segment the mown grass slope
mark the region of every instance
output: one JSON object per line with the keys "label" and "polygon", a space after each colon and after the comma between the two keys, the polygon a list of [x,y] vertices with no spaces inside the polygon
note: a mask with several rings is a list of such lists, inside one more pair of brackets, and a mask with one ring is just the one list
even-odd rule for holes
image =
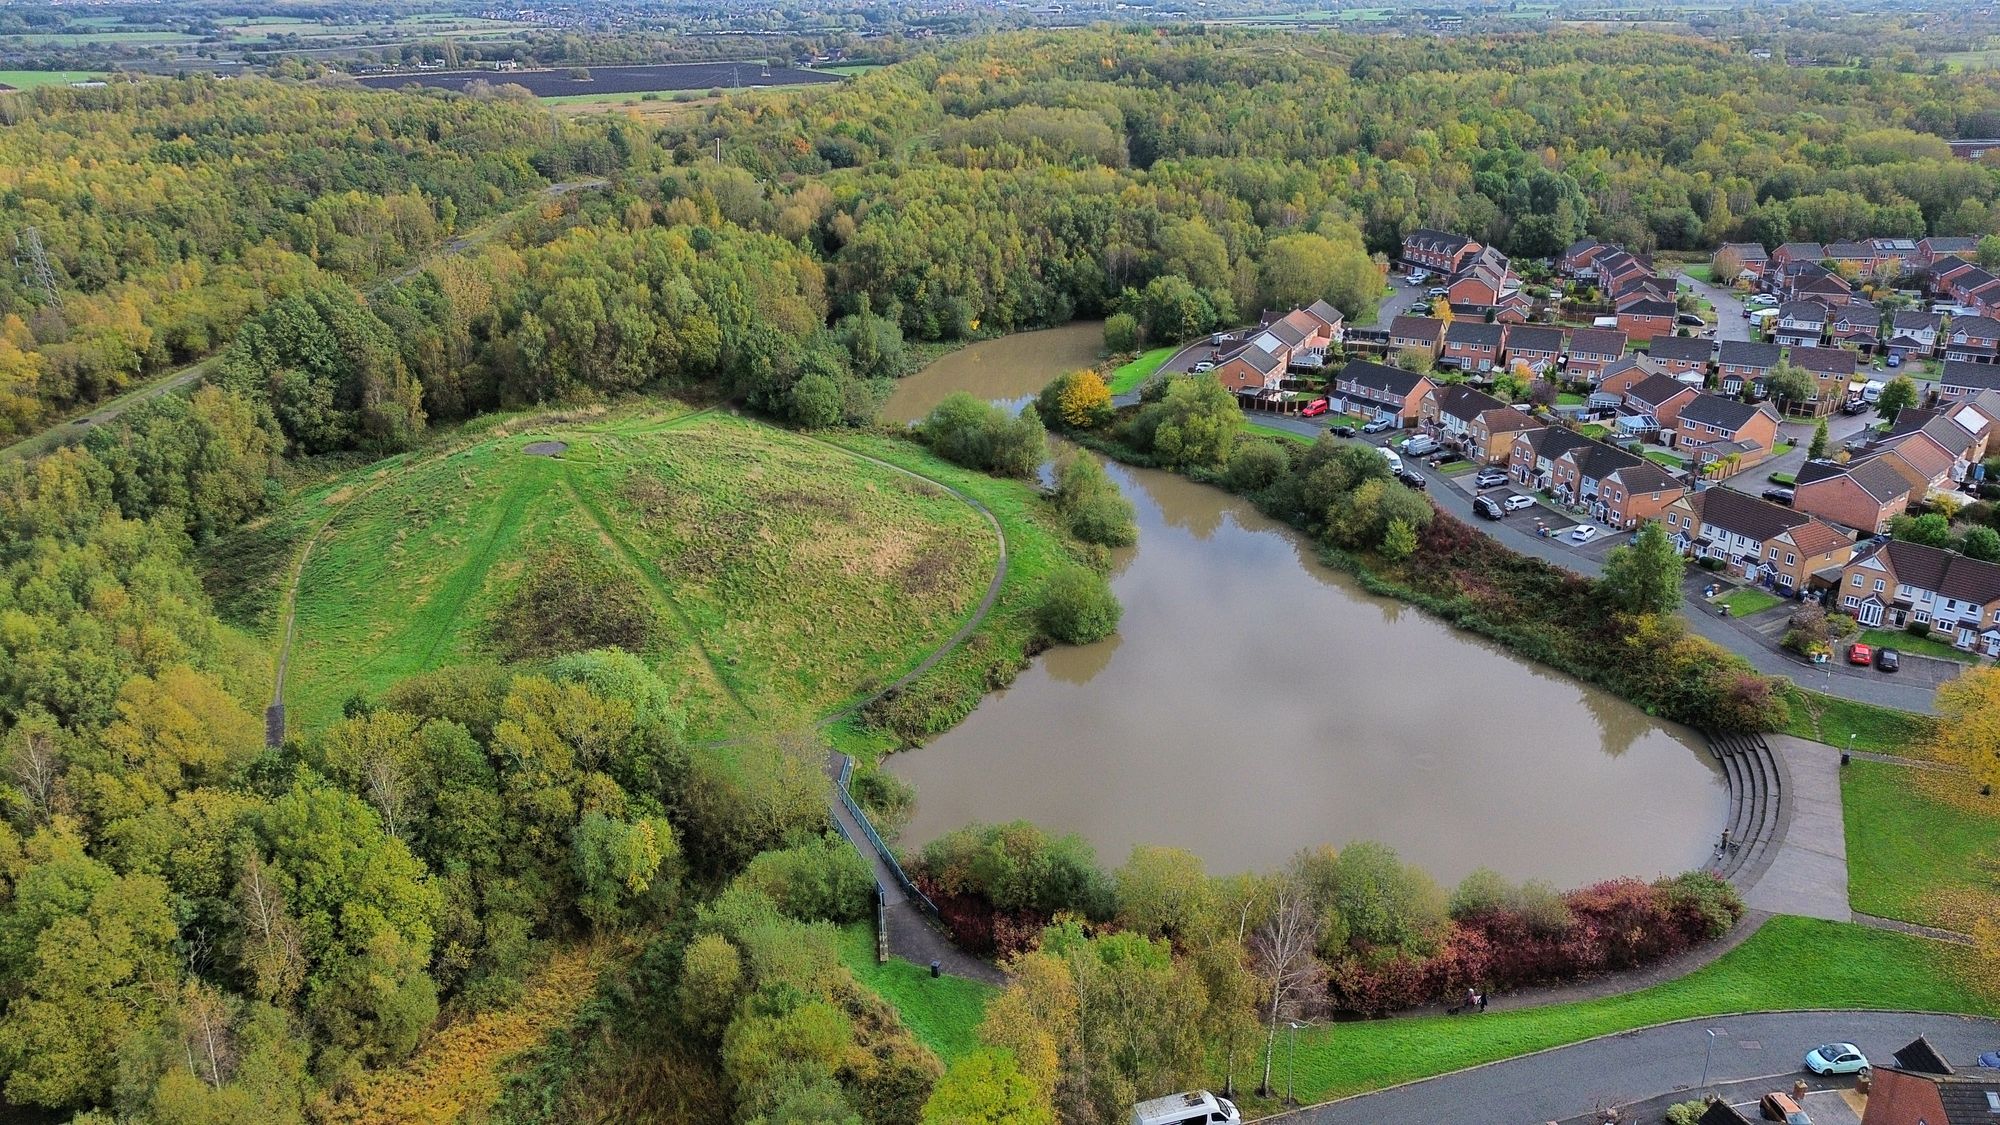
{"label": "mown grass slope", "polygon": [[[519,616],[509,603],[530,567],[557,551],[587,571],[614,575],[652,607],[645,654],[676,688],[695,733],[809,723],[895,678],[944,641],[976,607],[998,562],[998,542],[982,515],[936,485],[817,440],[719,413],[639,416],[523,427],[445,452],[388,460],[321,486],[270,520],[220,547],[210,570],[218,585],[242,585],[223,605],[235,620],[279,642],[283,630],[285,590],[297,573],[296,617],[285,693],[294,730],[324,724],[353,693],[374,694],[407,675],[452,664],[508,658]],[[567,444],[557,457],[528,455],[523,448],[541,440]]]}

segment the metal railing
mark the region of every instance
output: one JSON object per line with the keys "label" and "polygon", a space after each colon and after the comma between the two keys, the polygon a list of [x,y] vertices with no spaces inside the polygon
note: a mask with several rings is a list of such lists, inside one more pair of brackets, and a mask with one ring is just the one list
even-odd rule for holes
{"label": "metal railing", "polygon": [[934,921],[941,920],[935,904],[914,883],[903,869],[890,848],[882,839],[865,812],[852,797],[849,786],[853,765],[852,759],[843,755],[837,782],[838,795],[868,839],[875,852],[889,869],[908,898],[915,903]]}

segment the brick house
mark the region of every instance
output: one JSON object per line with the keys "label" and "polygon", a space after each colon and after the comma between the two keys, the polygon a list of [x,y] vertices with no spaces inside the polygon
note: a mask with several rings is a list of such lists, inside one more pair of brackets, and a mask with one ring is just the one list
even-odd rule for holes
{"label": "brick house", "polygon": [[1616,314],[1619,329],[1631,340],[1644,343],[1659,337],[1673,335],[1677,310],[1673,301],[1653,298],[1645,298],[1620,306]]}
{"label": "brick house", "polygon": [[1672,446],[1694,457],[1697,469],[1712,464],[1722,464],[1719,475],[1730,475],[1760,462],[1772,454],[1778,433],[1778,415],[1765,404],[1751,405],[1735,399],[1701,393],[1681,407],[1673,437]]}
{"label": "brick house", "polygon": [[1871,534],[1886,530],[1891,519],[1905,512],[1914,491],[1910,480],[1893,466],[1888,457],[1873,456],[1840,464],[1830,461],[1809,461],[1797,472],[1792,509]]}
{"label": "brick house", "polygon": [[1456,273],[1465,261],[1483,248],[1480,243],[1464,236],[1425,228],[1420,228],[1404,235],[1402,247],[1402,258],[1406,263],[1447,275]]}
{"label": "brick house", "polygon": [[1658,424],[1662,434],[1671,434],[1677,427],[1682,409],[1701,394],[1696,388],[1669,376],[1656,374],[1647,377],[1623,391],[1624,402],[1627,409],[1652,416]]}
{"label": "brick house", "polygon": [[1787,409],[1811,417],[1828,416],[1844,402],[1857,370],[1855,353],[1841,348],[1815,347],[1793,347],[1789,355],[1790,363],[1813,377],[1815,389],[1813,399],[1804,403],[1787,403]]}
{"label": "brick house", "polygon": [[1831,307],[1843,306],[1853,301],[1852,285],[1841,276],[1819,268],[1816,272],[1807,269],[1789,282],[1786,288],[1786,295],[1792,299],[1815,299]]}
{"label": "brick house", "polygon": [[2000,322],[1988,317],[1953,317],[1944,332],[1944,355],[1947,360],[1992,364],[2000,347]]}
{"label": "brick house", "polygon": [[1499,367],[1507,326],[1501,324],[1454,321],[1446,328],[1441,365],[1467,371],[1486,372]]}
{"label": "brick house", "polygon": [[1946,362],[1937,385],[1937,393],[1940,401],[1963,401],[1971,399],[1984,391],[2000,390],[2000,365],[1957,360]]}
{"label": "brick house", "polygon": [[1567,276],[1574,277],[1594,276],[1590,269],[1592,261],[1598,256],[1616,250],[1614,245],[1597,240],[1586,238],[1571,244],[1560,257],[1557,264],[1558,271]]}
{"label": "brick house", "polygon": [[1389,331],[1389,343],[1392,354],[1408,349],[1425,350],[1434,358],[1438,355],[1443,345],[1445,322],[1434,318],[1404,315],[1392,319]]}
{"label": "brick house", "polygon": [[1717,360],[1718,389],[1727,394],[1740,394],[1747,389],[1762,394],[1764,379],[1782,358],[1782,349],[1776,344],[1739,341],[1724,341],[1719,344]]}
{"label": "brick house", "polygon": [[1647,353],[1670,374],[1677,375],[1692,373],[1706,374],[1714,357],[1715,343],[1705,337],[1661,335],[1652,339]]}
{"label": "brick house", "polygon": [[1508,407],[1483,411],[1468,426],[1467,434],[1470,445],[1480,456],[1482,463],[1492,465],[1504,464],[1509,460],[1515,439],[1522,434],[1547,428],[1527,412]]}
{"label": "brick house", "polygon": [[1880,311],[1872,305],[1855,303],[1833,311],[1827,326],[1830,339],[1835,344],[1871,352],[1879,347],[1882,324]]}
{"label": "brick house", "polygon": [[1522,366],[1537,375],[1553,369],[1560,363],[1565,348],[1565,333],[1561,328],[1520,325],[1509,327],[1504,340],[1504,359],[1509,366]]}
{"label": "brick house", "polygon": [[[1635,469],[1652,463],[1600,441],[1561,428],[1550,428],[1537,442],[1532,434],[1516,442],[1517,458],[1524,440],[1533,448],[1530,463],[1536,488],[1545,488],[1564,503],[1580,503],[1587,506],[1594,517],[1609,522],[1602,490],[1606,479],[1621,470]],[[1639,477],[1634,481],[1652,483],[1652,478]]]}
{"label": "brick house", "polygon": [[1844,565],[1853,555],[1854,539],[1832,525],[1801,512],[1725,487],[1711,487],[1684,497],[1668,507],[1664,520],[1677,545],[1695,557],[1722,559],[1729,573],[1788,593],[1806,590],[1814,574]]}
{"label": "brick house", "polygon": [[1427,377],[1395,367],[1362,360],[1354,360],[1347,363],[1334,378],[1329,392],[1369,410],[1394,414],[1407,428],[1418,420],[1422,398],[1435,386]]}
{"label": "brick house", "polygon": [[1724,250],[1733,253],[1741,264],[1741,272],[1738,278],[1728,278],[1716,277],[1716,284],[1728,286],[1740,280],[1755,284],[1761,280],[1769,263],[1769,256],[1763,246],[1757,243],[1725,243],[1718,251],[1718,258]]}
{"label": "brick house", "polygon": [[1610,252],[1597,256],[1592,263],[1597,285],[1604,293],[1613,294],[1623,291],[1629,284],[1652,277],[1652,267],[1647,261],[1619,247]]}
{"label": "brick house", "polygon": [[1870,546],[1846,563],[1840,588],[1840,609],[1853,614],[1858,622],[1869,627],[1904,628],[1913,624],[1927,625],[1934,638],[1964,650],[2000,656],[2000,565],[1976,560],[1951,551],[1910,542],[1892,540]]}
{"label": "brick house", "polygon": [[1462,440],[1470,440],[1470,430],[1481,414],[1489,410],[1507,409],[1506,404],[1493,396],[1464,385],[1433,385],[1424,395],[1419,404],[1419,422],[1426,430]]}
{"label": "brick house", "polygon": [[1916,311],[1900,311],[1891,315],[1887,350],[1905,361],[1931,357],[1937,353],[1943,322],[1941,314]]}
{"label": "brick house", "polygon": [[1594,395],[1611,395],[1622,396],[1634,386],[1652,376],[1666,374],[1666,368],[1643,352],[1635,352],[1613,361],[1605,366],[1595,385]]}
{"label": "brick house", "polygon": [[1592,515],[1611,527],[1629,530],[1648,520],[1658,519],[1669,505],[1686,496],[1686,486],[1668,470],[1650,461],[1643,460],[1636,464],[1615,469],[1601,478]]}
{"label": "brick house", "polygon": [[1772,265],[1780,269],[1800,262],[1817,264],[1826,258],[1826,249],[1821,244],[1808,242],[1789,242],[1780,245],[1770,253],[1769,260]]}
{"label": "brick house", "polygon": [[2000,1071],[1980,1067],[1958,1072],[1922,1037],[1894,1054],[1892,1066],[1878,1062],[1871,1069],[1870,1091],[1861,1125],[1990,1125],[2000,1118]]}
{"label": "brick house", "polygon": [[1824,335],[1829,317],[1829,307],[1818,300],[1795,300],[1786,302],[1780,306],[1774,329],[1774,342],[1787,346],[1817,346]]}
{"label": "brick house", "polygon": [[1899,412],[1887,434],[1877,441],[1876,449],[1898,450],[1916,444],[1933,448],[1949,458],[1948,480],[1955,483],[1965,480],[1972,465],[1983,459],[1988,444],[1989,428],[1983,416],[1969,407],[1947,404],[1935,410],[1907,409]]}
{"label": "brick house", "polygon": [[1915,264],[1919,269],[1929,270],[1938,260],[1955,255],[1968,258],[1976,252],[1977,239],[1973,237],[1928,237],[1918,241]]}
{"label": "brick house", "polygon": [[1484,247],[1464,261],[1446,284],[1448,301],[1484,308],[1498,306],[1506,296],[1520,288],[1508,257],[1492,247]]}
{"label": "brick house", "polygon": [[1627,341],[1626,334],[1620,329],[1576,329],[1572,335],[1564,373],[1570,378],[1596,382],[1606,366],[1623,355]]}
{"label": "brick house", "polygon": [[1210,373],[1228,390],[1239,395],[1279,390],[1287,370],[1287,355],[1274,352],[1252,341],[1239,347],[1220,360]]}

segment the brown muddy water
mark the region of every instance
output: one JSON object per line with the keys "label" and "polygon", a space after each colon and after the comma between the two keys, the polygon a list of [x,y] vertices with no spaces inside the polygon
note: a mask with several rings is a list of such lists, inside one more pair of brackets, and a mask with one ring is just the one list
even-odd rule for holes
{"label": "brown muddy water", "polygon": [[920,372],[900,381],[880,412],[885,421],[912,422],[924,417],[951,393],[962,390],[986,400],[1003,403],[1011,409],[1024,405],[1058,374],[1096,364],[1102,351],[1102,322],[1075,322],[1060,328],[1020,333],[977,343],[940,357]]}
{"label": "brown muddy water", "polygon": [[[1604,877],[1678,872],[1705,862],[1727,811],[1722,775],[1693,732],[1650,718],[1624,701],[1438,622],[1402,603],[1365,594],[1349,577],[1320,564],[1308,541],[1229,494],[1170,474],[1112,465],[1107,468],[1138,510],[1139,546],[1119,553],[1112,585],[1125,609],[1119,633],[1101,644],[1052,650],[933,744],[889,758],[888,768],[917,786],[917,812],[902,841],[914,847],[964,823],[1028,819],[1056,832],[1080,832],[1113,867],[1138,843],[1188,848],[1218,873],[1273,868],[1305,846],[1381,840],[1448,883],[1480,865],[1569,887]],[[1041,337],[1084,335],[1074,327],[974,345],[913,376],[891,401],[935,401],[956,388],[1011,401],[1076,364],[1076,353]]]}

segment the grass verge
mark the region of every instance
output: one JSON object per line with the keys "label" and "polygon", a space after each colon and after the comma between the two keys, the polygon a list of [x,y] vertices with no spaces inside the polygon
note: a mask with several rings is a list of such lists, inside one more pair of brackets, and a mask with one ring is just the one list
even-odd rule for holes
{"label": "grass verge", "polygon": [[928,969],[893,957],[888,963],[877,963],[872,923],[864,922],[843,926],[838,937],[841,960],[860,982],[896,1009],[904,1023],[947,1064],[978,1046],[975,1033],[989,1000],[999,991],[987,983],[948,976],[931,979]]}
{"label": "grass verge", "polygon": [[1869,629],[1861,632],[1859,642],[1880,648],[1893,648],[1908,653],[1917,654],[1960,663],[1977,664],[1979,658],[1975,655],[1928,636],[1919,637],[1902,630]]}
{"label": "grass verge", "polygon": [[1121,394],[1137,389],[1170,357],[1179,350],[1179,345],[1151,349],[1131,361],[1114,369],[1108,382],[1109,387],[1113,394]]}
{"label": "grass verge", "polygon": [[1909,1009],[1969,1013],[1991,1012],[1992,1006],[1963,983],[1970,952],[1939,942],[1848,924],[1780,916],[1718,961],[1676,981],[1619,997],[1463,1018],[1441,1017],[1335,1024],[1299,1034],[1297,1091],[1308,1102],[1366,1091],[1598,1036],[1678,1019],[1757,1010],[1812,1008]]}
{"label": "grass verge", "polygon": [[2000,802],[1983,799],[1992,809],[1982,810],[1963,774],[1855,760],[1841,774],[1851,906],[1865,913],[1963,932],[1970,931],[1974,918],[2000,916]]}
{"label": "grass verge", "polygon": [[1719,603],[1728,607],[1732,616],[1745,617],[1767,610],[1782,604],[1783,600],[1763,590],[1747,588],[1740,588],[1715,600]]}
{"label": "grass verge", "polygon": [[1835,746],[1854,749],[1917,758],[1929,758],[1927,743],[1932,729],[1929,717],[1832,696],[1793,686],[1784,691],[1790,717],[1782,733]]}

